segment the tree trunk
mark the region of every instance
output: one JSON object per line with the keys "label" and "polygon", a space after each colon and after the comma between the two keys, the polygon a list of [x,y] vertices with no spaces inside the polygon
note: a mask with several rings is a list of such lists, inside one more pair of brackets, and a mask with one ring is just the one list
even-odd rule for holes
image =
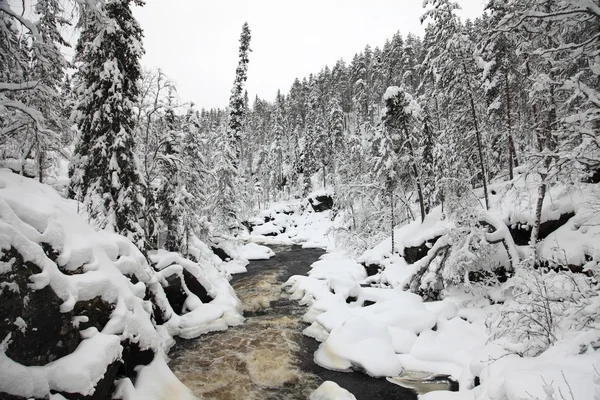
{"label": "tree trunk", "polygon": [[394,208],[393,189],[390,193],[391,214],[391,250],[392,256],[394,253],[395,246],[394,233]]}
{"label": "tree trunk", "polygon": [[509,177],[511,181],[514,177],[513,166],[518,166],[512,132],[511,111],[511,101],[508,75],[508,71],[505,71],[505,86],[506,108],[507,139],[508,143],[509,172]]}
{"label": "tree trunk", "polygon": [[475,109],[473,95],[471,88],[469,77],[467,71],[466,66],[463,61],[463,69],[467,83],[469,95],[471,110],[476,136],[477,145],[483,184],[484,195],[486,210],[489,210],[489,203],[487,187],[487,179],[482,147],[481,137],[477,120],[476,110]]}
{"label": "tree trunk", "polygon": [[326,189],[326,166],[324,162],[323,164],[323,168],[322,166],[323,172],[323,188]]}
{"label": "tree trunk", "polygon": [[423,194],[420,174],[416,164],[414,152],[408,131],[407,127],[403,126],[406,137],[407,144],[412,161],[412,166],[414,177],[416,183],[419,201],[421,217],[421,221],[423,224],[426,215],[425,210]]}
{"label": "tree trunk", "polygon": [[43,163],[44,159],[44,153],[38,149],[38,164],[39,182],[43,184],[44,167]]}
{"label": "tree trunk", "polygon": [[[541,181],[538,191],[538,199],[536,205],[535,221],[532,230],[530,241],[530,246],[532,250],[534,264],[537,258],[536,247],[541,221],[543,204],[548,187],[546,180],[549,174],[549,170],[552,162],[552,158],[546,154],[542,156],[543,158],[543,169],[539,173]],[[552,125],[556,120],[556,110],[554,89],[551,85],[550,90],[550,108],[548,111],[548,118],[543,132],[538,129],[536,133],[536,138],[537,150],[542,154],[545,148],[549,151],[555,151],[557,144],[552,136]],[[534,103],[532,109],[535,117],[537,114],[537,109]],[[528,75],[530,74],[529,65],[527,61],[526,68]]]}

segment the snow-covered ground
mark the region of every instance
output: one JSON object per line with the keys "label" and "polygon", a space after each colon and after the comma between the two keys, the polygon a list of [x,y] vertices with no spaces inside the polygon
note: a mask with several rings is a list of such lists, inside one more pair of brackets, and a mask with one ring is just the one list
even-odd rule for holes
{"label": "snow-covered ground", "polygon": [[[571,323],[557,324],[556,341],[540,354],[529,355],[524,344],[514,343],[510,336],[499,335],[511,308],[518,300],[511,297],[510,280],[505,287],[456,286],[446,288],[442,301],[424,302],[421,297],[403,290],[419,266],[419,262],[410,265],[400,255],[405,247],[415,246],[448,233],[454,225],[443,217],[440,208],[434,209],[423,222],[414,222],[395,228],[396,252],[392,255],[390,238],[367,251],[357,260],[333,245],[330,212],[315,213],[308,207],[301,209],[301,202],[278,203],[261,213],[250,239],[255,242],[293,244],[321,247],[329,251],[314,264],[307,276],[292,276],[285,286],[294,299],[308,307],[304,319],[309,325],[303,333],[321,342],[314,356],[315,362],[325,368],[344,371],[357,368],[373,376],[386,376],[392,382],[402,384],[404,376],[410,377],[414,371],[450,376],[459,383],[460,392],[432,392],[421,395],[423,399],[515,400],[522,399],[600,399],[600,327],[594,317],[600,309],[598,293],[582,295],[579,303],[591,319],[585,326],[575,325],[582,320],[566,314],[560,316]],[[599,260],[600,238],[596,232],[599,214],[592,211],[596,187],[573,193],[561,187],[552,190],[544,208],[543,221],[555,219],[567,212],[574,212],[576,216],[539,244],[538,251],[542,257],[570,262],[583,258]],[[528,183],[518,182],[492,185],[492,210],[486,218],[492,225],[500,220],[509,226],[517,222],[531,223],[534,201],[517,200]],[[369,278],[361,263],[382,265],[383,271]],[[527,246],[515,246],[519,257],[525,257],[529,251]],[[563,282],[561,288],[577,287]],[[507,233],[499,229],[497,237]],[[505,254],[500,262],[509,262]],[[588,267],[596,266],[595,261],[590,261]],[[543,279],[553,279],[551,272]]]}

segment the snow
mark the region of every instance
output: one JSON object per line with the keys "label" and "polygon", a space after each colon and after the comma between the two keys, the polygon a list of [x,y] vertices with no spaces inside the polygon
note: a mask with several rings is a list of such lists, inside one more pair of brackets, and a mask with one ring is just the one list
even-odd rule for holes
{"label": "snow", "polygon": [[334,382],[330,381],[325,381],[314,391],[310,394],[309,400],[356,400],[355,396],[353,395],[345,389],[342,388]]}
{"label": "snow", "polygon": [[3,372],[0,376],[0,388],[6,393],[20,396],[42,398],[46,396],[50,389],[72,393],[80,393],[84,395],[93,395],[95,385],[104,375],[108,366],[120,358],[122,350],[118,336],[96,332],[93,336],[82,341],[74,352],[44,366],[35,366],[27,367],[13,361],[5,355],[6,348],[10,345],[10,335],[2,343],[0,355],[0,368]]}
{"label": "snow", "polygon": [[[333,248],[333,238],[328,235],[331,225],[331,210],[318,213],[314,212],[308,203],[298,200],[287,201],[274,203],[270,209],[261,211],[258,218],[252,218],[252,222],[262,222],[258,226],[254,226],[249,238],[250,242],[265,244],[282,245],[301,245],[305,248]],[[316,191],[311,195],[331,195],[330,191]],[[269,222],[263,223],[265,218],[269,219]],[[294,213],[293,217],[289,214]]]}
{"label": "snow", "polygon": [[269,222],[262,225],[258,226],[253,229],[253,234],[257,235],[261,235],[265,236],[270,235],[276,235],[281,233],[281,227],[280,227],[276,225],[272,222]]}
{"label": "snow", "polygon": [[255,243],[248,243],[242,247],[240,256],[244,259],[249,260],[255,260],[268,259],[274,256],[275,254],[271,249],[265,246],[259,245]]}
{"label": "snow", "polygon": [[387,88],[384,94],[383,99],[385,101],[394,97],[396,97],[401,90],[399,87],[395,86],[391,86]]}
{"label": "snow", "polygon": [[326,368],[337,370],[348,370],[353,366],[357,366],[365,370],[371,376],[393,376],[402,373],[402,366],[394,351],[390,334],[383,323],[378,323],[359,317],[355,317],[348,320],[340,327],[331,331],[327,340],[320,345],[314,357],[317,364]]}
{"label": "snow", "polygon": [[[423,223],[419,220],[394,228],[395,244],[394,253],[403,254],[406,247],[412,247],[420,245],[428,240],[433,239],[446,233],[452,228],[453,224],[449,221],[443,219],[441,207],[436,207],[427,215]],[[391,237],[390,237],[371,249],[367,250],[358,258],[358,262],[366,265],[373,264],[384,264],[386,259],[392,258]]]}
{"label": "snow", "polygon": [[168,367],[163,355],[157,354],[153,361],[149,365],[141,367],[138,374],[135,385],[127,378],[121,379],[117,382],[115,394],[117,398],[136,400],[154,399],[159,400],[167,400],[171,399],[186,400],[195,400],[197,399],[188,388],[179,381]]}

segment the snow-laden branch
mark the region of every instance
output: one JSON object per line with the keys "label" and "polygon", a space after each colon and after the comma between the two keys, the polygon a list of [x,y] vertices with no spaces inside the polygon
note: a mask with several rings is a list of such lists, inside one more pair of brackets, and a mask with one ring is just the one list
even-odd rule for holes
{"label": "snow-laden branch", "polygon": [[565,44],[555,48],[552,48],[541,51],[539,54],[545,54],[550,52],[554,52],[566,50],[571,50],[586,46],[591,43],[600,39],[600,33],[598,33],[592,37],[584,42],[580,43],[573,43]]}
{"label": "snow-laden branch", "polygon": [[57,135],[55,132],[46,128],[42,125],[42,121],[44,118],[40,111],[27,106],[20,102],[12,100],[6,99],[0,99],[0,110],[2,107],[15,109],[20,111],[27,115],[35,122],[37,130],[40,132],[53,135]]}
{"label": "snow-laden branch", "polygon": [[23,16],[19,14],[12,10],[6,1],[0,1],[0,12],[3,12],[19,21],[27,30],[29,30],[33,37],[37,40],[44,42],[35,24]]}
{"label": "snow-laden branch", "polygon": [[503,242],[506,249],[513,268],[520,262],[520,256],[513,239],[506,224],[495,214],[488,211],[483,216],[483,221],[493,227],[496,231],[485,234],[487,242],[494,243]]}
{"label": "snow-laden branch", "polygon": [[39,82],[40,81],[27,81],[29,82],[16,83],[12,83],[0,82],[0,92],[3,91],[15,91],[31,89],[37,86]]}
{"label": "snow-laden branch", "polygon": [[[415,271],[410,281],[405,288],[416,294],[421,284],[421,279],[429,269],[432,262],[439,255],[450,248],[449,238],[448,235],[442,235],[428,251],[426,256],[414,264]],[[443,266],[445,258],[440,264],[439,267]]]}
{"label": "snow-laden branch", "polygon": [[27,125],[27,124],[21,121],[18,121],[4,128],[0,129],[0,142],[5,138],[11,135],[15,132]]}
{"label": "snow-laden branch", "polygon": [[[577,8],[567,8],[552,12],[544,12],[530,11],[521,16],[517,22],[513,25],[497,29],[498,31],[505,32],[511,31],[520,26],[527,20],[532,19],[550,19],[554,20],[562,17],[580,14],[588,14],[600,18],[600,7],[591,0],[580,0]],[[508,25],[508,18],[505,18],[501,25]]]}

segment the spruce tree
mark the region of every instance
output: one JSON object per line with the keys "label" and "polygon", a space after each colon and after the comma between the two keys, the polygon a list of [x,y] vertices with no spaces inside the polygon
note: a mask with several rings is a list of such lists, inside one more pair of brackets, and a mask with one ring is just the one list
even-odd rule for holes
{"label": "spruce tree", "polygon": [[239,58],[239,62],[236,71],[236,75],[230,98],[229,109],[228,134],[235,149],[236,159],[233,164],[238,166],[241,151],[240,144],[242,137],[242,130],[244,119],[245,104],[247,104],[244,95],[244,85],[247,79],[247,73],[249,58],[251,33],[247,22],[245,22],[242,28],[242,32],[240,37]]}
{"label": "spruce tree", "polygon": [[220,223],[228,230],[235,229],[238,225],[238,217],[241,207],[241,201],[239,193],[241,183],[239,178],[241,162],[241,145],[244,122],[245,107],[246,101],[244,93],[244,85],[247,79],[248,55],[251,50],[249,46],[251,37],[249,27],[246,21],[242,28],[239,51],[239,61],[229,103],[229,113],[226,132],[220,131],[220,144],[215,161],[215,174],[218,180],[217,191],[215,199],[215,204],[221,219]]}
{"label": "spruce tree", "polygon": [[[71,197],[80,200],[91,218],[101,227],[111,229],[129,238],[140,248],[144,248],[144,232],[137,219],[143,202],[140,196],[141,179],[134,153],[134,128],[133,107],[139,95],[138,83],[141,73],[139,61],[143,51],[141,42],[142,32],[130,9],[131,0],[109,0],[98,9],[89,10],[83,31],[77,45],[76,61],[80,63],[77,93],[76,121],[79,135],[70,171],[71,183],[69,193]],[[140,6],[142,1],[135,1]]]}

